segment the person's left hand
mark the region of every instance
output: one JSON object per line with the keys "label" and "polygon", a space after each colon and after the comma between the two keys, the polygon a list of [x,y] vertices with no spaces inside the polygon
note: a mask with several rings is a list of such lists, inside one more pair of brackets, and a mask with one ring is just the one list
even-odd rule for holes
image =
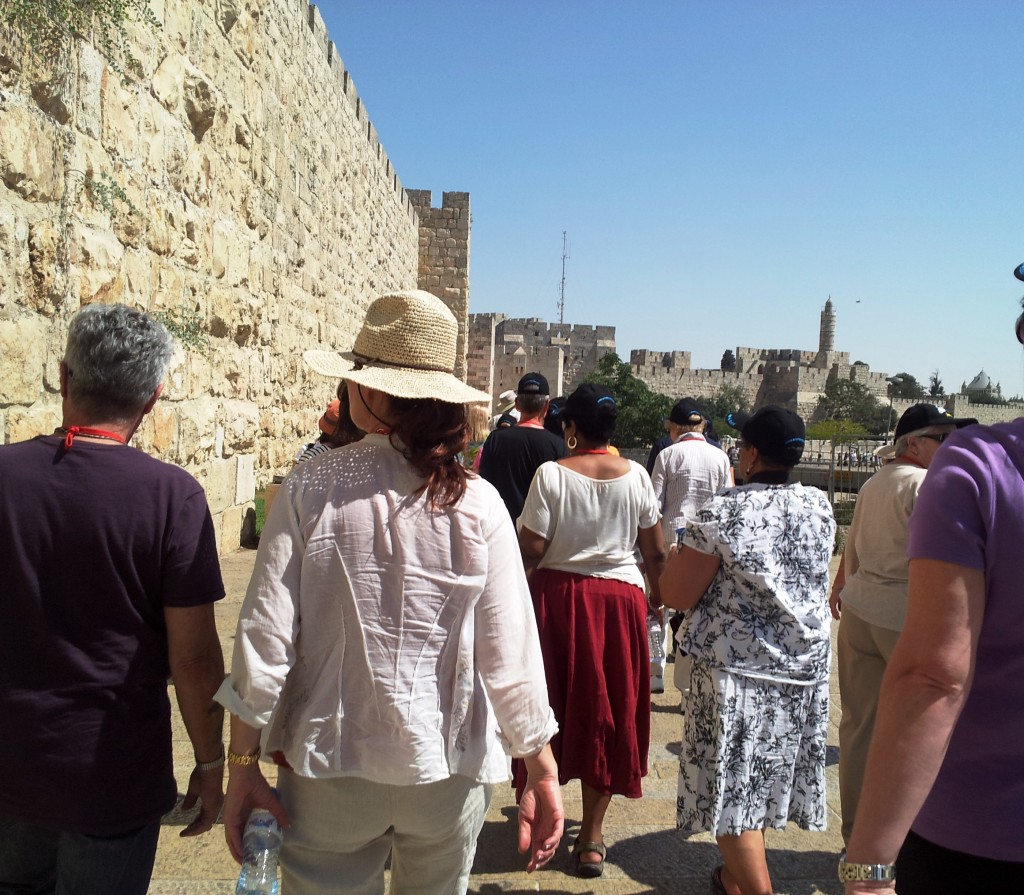
{"label": "person's left hand", "polygon": [[224,765],[204,772],[194,767],[190,776],[185,798],[180,808],[185,811],[193,810],[197,803],[201,806],[199,814],[179,835],[185,837],[197,836],[209,830],[217,820],[224,800],[223,783]]}
{"label": "person's left hand", "polygon": [[553,856],[562,838],[564,825],[564,815],[559,784],[556,776],[544,775],[535,780],[529,780],[521,798],[519,808],[519,841],[518,846],[520,853],[528,853],[527,873],[532,872],[548,863]]}

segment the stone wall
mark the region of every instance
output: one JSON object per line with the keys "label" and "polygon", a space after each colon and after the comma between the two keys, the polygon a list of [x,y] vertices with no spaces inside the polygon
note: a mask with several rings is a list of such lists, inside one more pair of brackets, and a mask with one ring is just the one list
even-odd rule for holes
{"label": "stone wall", "polygon": [[[257,486],[289,468],[294,451],[316,434],[316,422],[336,385],[305,370],[300,355],[309,347],[348,349],[369,300],[386,289],[415,287],[435,274],[420,266],[418,211],[403,188],[317,10],[302,0],[196,3],[191,0],[153,0],[159,31],[133,25],[133,44],[142,69],[122,80],[91,46],[78,42],[61,58],[34,64],[8,30],[0,34],[0,425],[4,444],[51,431],[60,419],[57,371],[70,318],[82,304],[117,301],[154,311],[177,311],[209,337],[208,350],[177,349],[163,397],[136,437],[136,446],[189,469],[207,489],[223,550],[235,547]],[[445,279],[427,287],[453,302],[462,321],[468,299],[468,195],[450,192],[453,226],[441,228],[446,212],[433,215],[428,198],[417,207],[428,221],[428,244],[447,229]],[[127,202],[112,195],[111,184],[124,192]]]}
{"label": "stone wall", "polygon": [[459,336],[455,374],[461,378],[466,377],[469,294],[469,267],[471,214],[469,192],[444,192],[441,209],[431,208],[431,192],[426,190],[406,190],[408,195],[419,216],[419,261],[418,278],[419,288],[432,293],[443,299],[459,321]]}

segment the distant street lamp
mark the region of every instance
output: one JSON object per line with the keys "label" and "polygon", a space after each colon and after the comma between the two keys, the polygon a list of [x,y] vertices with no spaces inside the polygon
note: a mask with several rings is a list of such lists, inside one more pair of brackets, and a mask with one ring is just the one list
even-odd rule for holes
{"label": "distant street lamp", "polygon": [[904,377],[900,375],[885,378],[889,385],[888,391],[889,399],[889,407],[888,430],[887,437],[891,437],[893,428],[893,402],[894,392],[898,387],[904,383]]}

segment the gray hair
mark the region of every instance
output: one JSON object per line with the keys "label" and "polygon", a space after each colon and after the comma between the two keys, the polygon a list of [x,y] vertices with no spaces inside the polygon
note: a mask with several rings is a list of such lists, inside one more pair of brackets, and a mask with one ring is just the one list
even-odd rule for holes
{"label": "gray hair", "polygon": [[532,416],[534,416],[542,412],[549,399],[549,395],[540,395],[527,394],[517,396],[516,402],[516,406],[520,411]]}
{"label": "gray hair", "polygon": [[173,350],[172,337],[163,324],[148,314],[122,305],[93,304],[82,308],[71,321],[64,360],[67,370],[67,392],[74,404],[93,417],[125,421],[139,412],[152,397],[165,375]]}
{"label": "gray hair", "polygon": [[953,427],[949,426],[926,426],[926,427],[906,433],[897,438],[894,445],[896,455],[899,456],[907,453],[909,449],[909,439],[912,437],[918,437],[929,434],[940,434],[953,431]]}

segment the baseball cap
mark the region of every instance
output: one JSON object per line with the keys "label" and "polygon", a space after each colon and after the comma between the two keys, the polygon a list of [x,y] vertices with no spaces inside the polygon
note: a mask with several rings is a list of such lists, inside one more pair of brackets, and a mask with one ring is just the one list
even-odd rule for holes
{"label": "baseball cap", "polygon": [[700,422],[704,417],[703,411],[697,403],[691,398],[682,398],[673,406],[668,418],[670,422],[680,425],[693,425]]}
{"label": "baseball cap", "polygon": [[753,413],[733,412],[727,415],[726,420],[730,426],[740,431],[743,439],[751,444],[768,459],[790,467],[795,466],[801,459],[805,442],[805,427],[803,419],[793,411],[774,405],[766,405]]}
{"label": "baseball cap", "polygon": [[977,419],[971,418],[955,418],[946,410],[932,404],[920,403],[908,408],[900,418],[895,430],[894,437],[898,439],[904,435],[923,429],[935,426],[953,426],[957,428],[977,424]]}
{"label": "baseball cap", "polygon": [[537,372],[532,372],[524,375],[519,381],[516,391],[517,395],[539,395],[546,396],[550,394],[549,385],[546,377]]}

